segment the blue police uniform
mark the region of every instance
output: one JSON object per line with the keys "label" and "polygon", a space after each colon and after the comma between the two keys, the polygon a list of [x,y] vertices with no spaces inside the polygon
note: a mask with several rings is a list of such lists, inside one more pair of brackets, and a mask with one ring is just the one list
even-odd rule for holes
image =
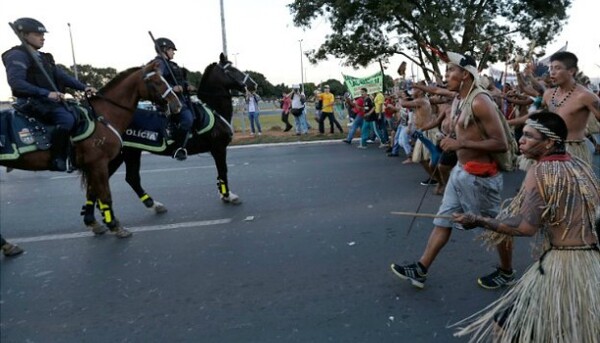
{"label": "blue police uniform", "polygon": [[[6,69],[8,83],[11,88],[13,96],[17,97],[17,104],[22,104],[26,102],[31,98],[43,102],[45,115],[52,123],[71,132],[75,125],[75,115],[69,111],[66,107],[61,104],[48,99],[48,94],[53,90],[50,84],[24,46],[16,46],[7,51],[1,56]],[[67,74],[55,65],[54,60],[51,54],[38,52],[33,52],[37,56],[46,72],[60,92],[64,92],[65,88],[67,87],[83,91],[87,86],[76,79]]]}
{"label": "blue police uniform", "polygon": [[[163,76],[170,85],[172,87],[176,85],[182,86],[185,92],[190,84],[184,78],[182,69],[174,62],[168,61],[170,68],[174,75],[172,76],[164,59],[159,56],[156,58],[160,64],[159,68]],[[179,124],[179,128],[183,131],[189,132],[192,127],[194,119],[193,113],[184,99],[183,93],[176,93],[180,100],[182,107],[179,116],[180,119]],[[173,78],[175,75],[175,81]]]}

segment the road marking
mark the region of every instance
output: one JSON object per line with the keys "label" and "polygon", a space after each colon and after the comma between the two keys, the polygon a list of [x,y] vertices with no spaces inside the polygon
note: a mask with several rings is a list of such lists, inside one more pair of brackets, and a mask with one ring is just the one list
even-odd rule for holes
{"label": "road marking", "polygon": [[[188,222],[151,226],[145,226],[126,228],[130,231],[134,233],[156,231],[168,230],[184,228],[192,228],[206,226],[225,224],[229,223],[233,220],[230,218],[224,218],[226,219],[221,219],[201,221]],[[69,239],[91,237],[95,235],[91,232],[78,232],[76,233],[62,234],[44,235],[32,237],[16,238],[11,238],[10,243],[20,243],[37,242]]]}

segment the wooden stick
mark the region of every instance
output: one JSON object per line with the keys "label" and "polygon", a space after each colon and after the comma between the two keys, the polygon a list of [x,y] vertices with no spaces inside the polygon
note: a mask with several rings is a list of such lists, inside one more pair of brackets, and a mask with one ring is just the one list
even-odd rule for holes
{"label": "wooden stick", "polygon": [[437,218],[452,219],[452,215],[440,215],[428,213],[405,212],[404,212],[391,212],[391,214],[406,216],[421,217],[433,218]]}

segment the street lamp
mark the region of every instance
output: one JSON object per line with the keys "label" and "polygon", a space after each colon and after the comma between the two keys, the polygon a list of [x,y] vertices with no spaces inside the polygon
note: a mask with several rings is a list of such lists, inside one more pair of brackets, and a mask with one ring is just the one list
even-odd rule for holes
{"label": "street lamp", "polygon": [[300,54],[301,72],[301,91],[304,92],[304,74],[303,59],[302,54],[303,56],[302,43],[303,39],[301,39],[299,40],[300,50]]}

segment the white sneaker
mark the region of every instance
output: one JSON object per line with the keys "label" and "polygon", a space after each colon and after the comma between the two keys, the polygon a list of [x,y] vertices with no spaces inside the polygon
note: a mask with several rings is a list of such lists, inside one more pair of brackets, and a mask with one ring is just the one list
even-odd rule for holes
{"label": "white sneaker", "polygon": [[361,145],[360,144],[356,147],[359,149],[367,149],[367,146]]}
{"label": "white sneaker", "polygon": [[374,143],[374,141],[369,139],[369,140],[366,141],[366,143],[370,144]]}

